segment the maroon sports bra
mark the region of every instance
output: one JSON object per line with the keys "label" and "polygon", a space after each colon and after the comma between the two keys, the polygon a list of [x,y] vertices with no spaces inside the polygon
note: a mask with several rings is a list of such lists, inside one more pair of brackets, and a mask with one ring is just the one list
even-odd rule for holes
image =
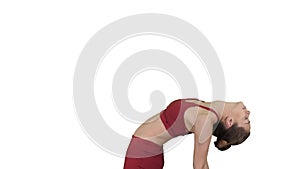
{"label": "maroon sports bra", "polygon": [[[163,123],[169,134],[173,137],[175,137],[181,135],[191,134],[185,126],[184,119],[184,114],[186,110],[187,109],[191,107],[197,106],[203,108],[212,112],[215,114],[219,122],[219,117],[217,112],[214,110],[208,107],[196,104],[196,103],[187,102],[183,101],[188,99],[179,99],[172,102],[160,113],[160,117]],[[204,102],[204,101],[193,98],[193,99]]]}

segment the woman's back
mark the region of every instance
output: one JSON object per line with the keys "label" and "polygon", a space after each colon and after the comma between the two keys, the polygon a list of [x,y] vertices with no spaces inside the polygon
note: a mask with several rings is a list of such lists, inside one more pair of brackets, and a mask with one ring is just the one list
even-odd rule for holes
{"label": "woman's back", "polygon": [[[163,110],[158,114],[154,116],[149,119],[144,123],[135,131],[134,135],[139,137],[153,142],[159,145],[162,145],[169,140],[177,136],[182,135],[193,133],[193,126],[196,120],[199,113],[207,114],[207,110],[212,110],[200,104],[204,104],[204,102],[196,99],[179,99],[172,102]],[[206,109],[198,108],[201,107]]]}

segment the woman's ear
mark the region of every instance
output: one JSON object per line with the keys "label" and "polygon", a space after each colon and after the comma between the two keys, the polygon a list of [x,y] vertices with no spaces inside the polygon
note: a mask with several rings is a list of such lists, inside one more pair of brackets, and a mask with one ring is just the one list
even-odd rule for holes
{"label": "woman's ear", "polygon": [[225,126],[227,129],[231,127],[233,124],[233,118],[232,118],[228,116],[225,118]]}

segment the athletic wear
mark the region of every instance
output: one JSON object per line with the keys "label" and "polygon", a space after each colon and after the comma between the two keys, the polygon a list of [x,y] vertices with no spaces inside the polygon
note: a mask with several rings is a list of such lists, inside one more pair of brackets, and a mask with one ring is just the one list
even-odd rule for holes
{"label": "athletic wear", "polygon": [[168,105],[166,109],[165,109],[160,113],[160,117],[164,125],[168,132],[172,137],[176,137],[176,136],[189,134],[192,133],[187,130],[189,129],[186,129],[184,119],[184,114],[187,109],[191,107],[197,106],[213,112],[217,117],[219,121],[218,113],[214,110],[205,106],[199,105],[195,103],[189,102],[185,102],[184,100],[186,99],[179,99],[172,102]]}
{"label": "athletic wear", "polygon": [[164,165],[164,162],[163,147],[152,142],[132,135],[132,138],[127,150],[125,159],[124,168],[125,169],[162,169]]}
{"label": "athletic wear", "polygon": [[[125,158],[124,169],[162,169],[164,165],[163,147],[152,142],[148,140],[143,139],[136,136],[132,135],[132,138],[128,147]],[[190,102],[185,102],[186,99],[179,99],[172,102],[160,113],[160,117],[166,129],[171,136],[174,137],[181,135],[184,135],[192,133],[186,129],[184,121],[184,113],[188,108],[197,106],[213,112],[217,117],[219,121],[218,113],[214,110],[210,108]]]}

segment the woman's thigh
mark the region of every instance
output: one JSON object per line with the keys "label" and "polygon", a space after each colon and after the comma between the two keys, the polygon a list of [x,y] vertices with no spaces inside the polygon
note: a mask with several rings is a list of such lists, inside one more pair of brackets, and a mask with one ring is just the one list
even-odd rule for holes
{"label": "woman's thigh", "polygon": [[125,157],[124,169],[162,169],[164,165],[164,155],[162,154],[161,154],[154,156],[150,157],[140,158],[131,158]]}

